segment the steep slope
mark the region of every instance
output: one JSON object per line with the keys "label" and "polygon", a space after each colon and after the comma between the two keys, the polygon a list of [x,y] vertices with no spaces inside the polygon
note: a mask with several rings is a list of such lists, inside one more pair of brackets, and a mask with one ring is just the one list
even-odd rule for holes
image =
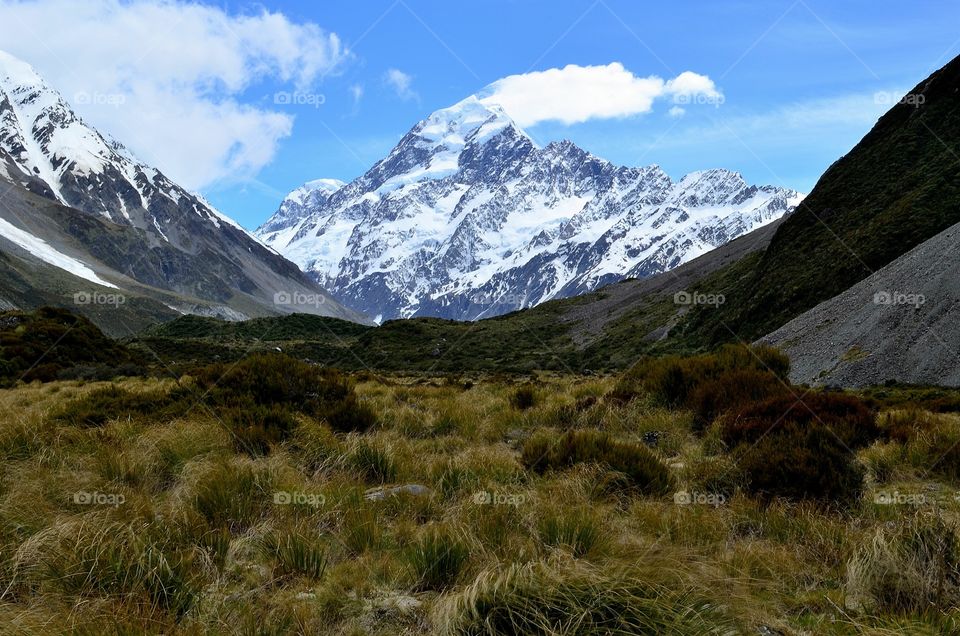
{"label": "steep slope", "polygon": [[802,198],[798,193],[776,187],[747,185],[739,174],[723,170],[698,171],[674,183],[659,167],[631,168],[616,166],[565,141],[538,148],[500,106],[472,96],[423,120],[413,127],[389,154],[359,178],[333,192],[310,184],[293,192],[256,235],[312,274],[345,304],[385,319],[422,315],[474,320],[589,291],[626,277],[646,277],[674,267],[784,215]]}
{"label": "steep slope", "polygon": [[[102,217],[68,207],[0,180],[0,307],[30,309],[48,305],[66,307],[91,319],[104,331],[113,336],[129,336],[152,324],[187,313],[214,316],[230,320],[276,313],[253,298],[239,295],[232,298],[230,305],[177,293],[141,282],[164,279],[159,272],[164,268],[190,267],[189,259],[168,245],[156,245],[146,233],[130,226],[113,224]],[[212,273],[194,272],[196,277],[211,288],[220,283]],[[140,256],[131,262],[130,253]]]}
{"label": "steep slope", "polygon": [[[197,196],[176,185],[157,170],[138,161],[119,143],[106,138],[78,118],[64,99],[27,64],[0,51],[0,182],[8,182],[63,206],[78,210],[107,224],[87,224],[83,237],[74,225],[59,228],[82,242],[92,255],[113,270],[146,285],[221,306],[224,313],[239,317],[300,311],[363,321],[362,315],[341,307],[293,264],[261,243]],[[18,211],[7,198],[1,200],[6,220],[23,231],[31,216],[43,206]],[[103,232],[128,236],[120,253],[111,251],[118,243],[104,240]],[[40,233],[32,238],[51,245],[61,239]],[[296,306],[274,300],[278,293],[281,299],[309,300]],[[17,232],[8,228],[7,236]]]}
{"label": "steep slope", "polygon": [[889,380],[903,383],[960,386],[960,275],[960,223],[922,244],[849,289],[796,318],[763,339],[789,353],[792,363],[791,378],[796,382],[850,386],[877,385]]}
{"label": "steep slope", "polygon": [[730,339],[729,327],[742,339],[755,340],[823,301],[842,292],[926,240],[960,221],[960,58],[955,59],[919,84],[884,116],[856,147],[830,167],[800,206],[780,228],[752,274],[728,292],[727,303],[718,311],[698,310],[687,331],[697,333],[705,343]]}

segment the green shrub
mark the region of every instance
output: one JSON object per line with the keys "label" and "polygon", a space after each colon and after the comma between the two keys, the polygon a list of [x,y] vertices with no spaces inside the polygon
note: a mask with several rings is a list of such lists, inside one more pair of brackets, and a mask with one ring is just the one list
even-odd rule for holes
{"label": "green shrub", "polygon": [[404,559],[414,580],[416,589],[421,590],[442,590],[454,584],[469,559],[470,551],[457,532],[446,526],[439,525],[428,528],[422,536],[406,547],[403,553]]}
{"label": "green shrub", "polygon": [[659,495],[666,493],[672,486],[669,470],[658,459],[654,453],[641,444],[617,441],[607,433],[590,430],[568,431],[559,437],[542,434],[532,437],[524,443],[521,460],[526,467],[538,473],[543,473],[549,470],[563,470],[578,464],[596,464],[623,474],[628,480],[631,488],[643,493]]}
{"label": "green shrub", "polygon": [[790,421],[777,425],[777,430],[766,435],[756,443],[743,443],[735,450],[738,465],[744,477],[744,489],[766,502],[778,497],[794,500],[813,500],[842,507],[852,504],[863,494],[863,471],[844,443],[822,425],[816,423],[800,424]]}
{"label": "green shrub", "polygon": [[715,354],[720,368],[725,369],[750,369],[763,370],[772,373],[784,382],[788,381],[790,369],[790,361],[788,356],[779,350],[769,345],[760,344],[748,347],[741,345],[725,345],[719,348]]}
{"label": "green shrub", "polygon": [[721,423],[721,438],[731,448],[743,444],[752,444],[778,429],[794,424],[802,428],[816,424],[834,434],[845,447],[852,450],[865,447],[880,438],[881,432],[876,422],[876,414],[864,401],[854,396],[831,393],[810,393],[796,398],[792,395],[784,395],[746,406],[735,413],[730,413]]}
{"label": "green shrub", "polygon": [[[777,350],[767,346],[725,345],[713,353],[687,357],[671,356],[643,359],[623,375],[609,397],[616,402],[626,402],[641,393],[651,396],[655,403],[671,408],[697,408],[700,424],[718,414],[720,410],[738,405],[735,400],[753,399],[753,395],[764,397],[779,391],[788,383],[789,359]],[[735,387],[736,393],[728,398],[724,394],[724,388]],[[724,380],[723,376],[735,372],[741,374]],[[736,387],[737,381],[748,382],[746,387]],[[708,388],[701,388],[712,383]]]}
{"label": "green shrub", "polygon": [[535,406],[537,400],[536,391],[532,385],[527,384],[516,388],[510,396],[510,402],[513,407],[519,410],[526,410]]}
{"label": "green shrub", "polygon": [[340,403],[353,393],[345,378],[335,371],[321,368],[283,354],[269,353],[252,355],[233,365],[217,364],[196,369],[193,374],[198,385],[209,398],[210,402],[217,404],[228,404],[250,400],[261,406],[283,406],[316,417],[324,417],[331,407]]}
{"label": "green shrub", "polygon": [[789,393],[789,389],[780,378],[770,372],[753,369],[736,369],[724,372],[714,378],[704,381],[691,391],[687,400],[687,406],[694,411],[693,427],[695,431],[701,432],[723,413],[733,410],[743,408],[754,402]]}
{"label": "green shrub", "polygon": [[45,382],[67,377],[84,375],[93,379],[110,379],[116,376],[142,373],[141,359],[132,351],[120,343],[107,337],[88,319],[60,308],[42,307],[33,312],[11,311],[0,312],[0,387],[7,387],[19,380],[30,382],[37,380]]}
{"label": "green shrub", "polygon": [[377,417],[373,410],[367,405],[358,401],[355,395],[350,394],[327,409],[324,418],[333,430],[343,433],[356,432],[367,432],[377,424]]}

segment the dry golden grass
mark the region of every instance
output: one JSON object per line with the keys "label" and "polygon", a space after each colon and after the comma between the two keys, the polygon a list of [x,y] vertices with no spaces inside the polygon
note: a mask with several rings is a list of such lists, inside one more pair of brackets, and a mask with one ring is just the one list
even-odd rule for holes
{"label": "dry golden grass", "polygon": [[[617,378],[532,377],[533,406],[518,408],[514,395],[521,382],[475,379],[469,390],[459,383],[409,378],[364,379],[355,389],[379,421],[368,433],[334,434],[323,422],[300,416],[294,434],[263,458],[237,452],[230,433],[204,408],[172,421],[113,420],[99,427],[82,428],[52,421],[51,412],[106,383],[34,384],[0,392],[5,415],[0,421],[0,623],[3,633],[208,633],[455,634],[780,633],[784,634],[945,633],[957,629],[959,572],[952,552],[960,511],[952,468],[935,464],[960,432],[956,416],[926,414],[922,428],[908,440],[876,443],[858,454],[868,473],[868,493],[854,508],[836,512],[808,503],[759,503],[742,493],[736,464],[715,437],[694,434],[690,413],[666,410],[641,397],[624,405],[605,399]],[[677,489],[661,497],[623,490],[607,469],[586,463],[538,474],[524,468],[519,453],[530,436],[599,428],[624,444],[648,444],[671,473]],[[170,380],[126,379],[118,384],[131,391],[170,390]],[[908,586],[890,588],[891,573],[903,573]]]}

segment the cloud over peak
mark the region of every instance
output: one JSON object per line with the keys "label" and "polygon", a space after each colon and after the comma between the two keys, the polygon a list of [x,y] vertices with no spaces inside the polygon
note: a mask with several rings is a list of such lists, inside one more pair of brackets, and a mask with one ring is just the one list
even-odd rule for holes
{"label": "cloud over peak", "polygon": [[544,121],[558,121],[567,125],[585,122],[592,119],[621,118],[651,112],[656,99],[673,97],[677,103],[722,102],[722,94],[709,77],[688,71],[666,81],[658,76],[640,77],[635,75],[618,62],[601,66],[583,66],[573,65],[505,77],[486,87],[479,95],[484,102],[500,104],[521,126],[531,126]]}

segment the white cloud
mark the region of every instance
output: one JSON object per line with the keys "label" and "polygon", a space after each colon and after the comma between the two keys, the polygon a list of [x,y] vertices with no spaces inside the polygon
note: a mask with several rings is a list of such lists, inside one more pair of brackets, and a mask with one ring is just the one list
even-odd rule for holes
{"label": "white cloud", "polygon": [[722,94],[709,77],[688,71],[666,81],[656,76],[638,77],[617,62],[602,66],[582,66],[574,65],[506,77],[495,82],[479,93],[484,101],[500,104],[521,126],[530,126],[542,121],[555,120],[569,125],[594,119],[619,118],[650,112],[656,99],[673,96],[678,103],[691,103],[699,101],[722,100]]}
{"label": "white cloud", "polygon": [[679,106],[672,106],[668,112],[668,115],[673,118],[678,118],[682,117],[686,113],[685,109]]}
{"label": "white cloud", "polygon": [[384,76],[384,80],[396,93],[403,100],[417,99],[419,96],[412,88],[413,77],[410,75],[398,69],[389,69]]}
{"label": "white cloud", "polygon": [[364,93],[364,89],[363,85],[359,84],[354,84],[349,87],[349,91],[355,105],[359,103],[362,98]]}
{"label": "white cloud", "polygon": [[0,0],[0,42],[5,50],[32,64],[92,125],[124,142],[132,151],[190,189],[198,189],[221,180],[250,177],[272,160],[280,140],[292,132],[292,111],[276,108],[272,94],[268,105],[244,103],[243,93],[263,82],[288,84],[299,91],[308,91],[321,77],[336,71],[349,56],[337,36],[311,23],[295,23],[280,13],[226,14],[222,9],[181,0]]}
{"label": "white cloud", "polygon": [[721,94],[717,89],[713,82],[709,77],[688,71],[685,71],[676,77],[666,82],[664,88],[667,94],[676,96],[681,95],[685,96],[700,95],[710,98],[719,98]]}

